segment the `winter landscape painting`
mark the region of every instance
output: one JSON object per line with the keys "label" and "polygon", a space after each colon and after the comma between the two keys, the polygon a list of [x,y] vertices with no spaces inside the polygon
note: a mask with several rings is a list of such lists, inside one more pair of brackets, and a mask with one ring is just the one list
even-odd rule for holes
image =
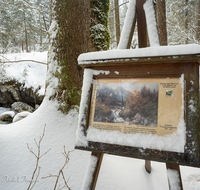
{"label": "winter landscape painting", "polygon": [[94,118],[94,122],[116,123],[120,123],[130,125],[135,125],[146,126],[157,127],[158,115],[158,91],[159,83],[111,83],[100,83],[97,85],[97,89],[95,107]]}

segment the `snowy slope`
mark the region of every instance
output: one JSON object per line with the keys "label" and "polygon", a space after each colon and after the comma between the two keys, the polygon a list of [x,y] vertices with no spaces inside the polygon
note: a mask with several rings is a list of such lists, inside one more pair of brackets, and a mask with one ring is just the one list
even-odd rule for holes
{"label": "snowy slope", "polygon": [[[33,52],[29,53],[22,53],[6,54],[0,55],[0,80],[2,81],[6,81],[10,79],[14,79],[22,83],[26,83],[24,87],[28,88],[32,88],[36,90],[40,87],[41,87],[39,91],[38,90],[39,95],[44,95],[45,85],[46,73],[47,69],[47,65],[45,65],[47,62],[47,52]],[[24,60],[21,62],[12,62],[14,61],[18,61],[20,60]],[[36,62],[32,62],[31,60],[38,61]],[[2,65],[3,62],[7,62],[3,64]]]}

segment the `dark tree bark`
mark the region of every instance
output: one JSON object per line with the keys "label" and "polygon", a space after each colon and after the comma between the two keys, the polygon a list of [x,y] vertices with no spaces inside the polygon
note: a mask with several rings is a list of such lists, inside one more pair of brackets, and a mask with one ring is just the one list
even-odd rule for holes
{"label": "dark tree bark", "polygon": [[51,95],[51,99],[56,99],[59,101],[60,105],[59,109],[63,112],[66,113],[72,108],[80,104],[80,93],[82,85],[83,70],[81,68],[78,64],[77,61],[78,56],[82,53],[85,53],[89,51],[89,44],[90,34],[89,30],[90,24],[90,11],[89,13],[90,6],[90,2],[87,0],[56,0],[54,6],[54,18],[58,25],[56,37],[52,41],[53,51],[55,54],[53,61],[57,61],[58,67],[61,67],[55,71],[53,75],[58,78],[59,81],[58,86],[54,94]]}

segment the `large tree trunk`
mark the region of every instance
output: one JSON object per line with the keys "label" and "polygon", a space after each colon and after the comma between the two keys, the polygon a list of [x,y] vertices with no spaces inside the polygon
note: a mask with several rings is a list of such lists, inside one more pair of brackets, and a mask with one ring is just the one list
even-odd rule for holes
{"label": "large tree trunk", "polygon": [[54,2],[54,20],[53,20],[50,32],[51,38],[51,45],[49,51],[49,69],[47,79],[47,87],[46,94],[50,99],[54,99],[59,101],[59,108],[62,112],[67,113],[70,109],[79,105],[80,99],[80,93],[82,85],[82,78],[83,72],[81,67],[77,63],[77,59],[80,54],[84,53],[89,51],[89,38],[90,14],[89,10],[90,6],[90,2],[87,0],[58,0]]}
{"label": "large tree trunk", "polygon": [[167,37],[166,20],[166,11],[165,0],[157,0],[156,2],[156,6],[157,22],[158,30],[160,45],[162,46],[167,45]]}

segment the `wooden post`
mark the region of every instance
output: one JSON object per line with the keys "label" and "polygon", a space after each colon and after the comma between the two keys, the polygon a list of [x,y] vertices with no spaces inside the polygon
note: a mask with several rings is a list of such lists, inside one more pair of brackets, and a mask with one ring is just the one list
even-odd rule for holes
{"label": "wooden post", "polygon": [[148,173],[151,173],[151,161],[149,160],[145,160],[145,168]]}
{"label": "wooden post", "polygon": [[[169,169],[177,171],[179,176],[179,180],[180,190],[183,190],[183,186],[182,183],[180,170],[179,165],[175,164],[172,164],[166,163],[166,168]],[[169,186],[169,190],[171,190],[171,186],[169,181],[169,177],[168,180]]]}
{"label": "wooden post", "polygon": [[[143,7],[143,5],[145,2],[145,0],[136,0],[136,8],[137,20],[138,34],[138,38],[139,48],[142,48],[147,47],[147,28],[145,14]],[[145,160],[145,168],[148,173],[151,173],[151,161],[149,160]]]}
{"label": "wooden post", "polygon": [[96,156],[98,160],[97,161],[94,173],[93,174],[92,182],[91,183],[90,190],[95,190],[96,185],[100,169],[103,158],[103,153],[96,152],[92,152],[91,154],[92,156]]}
{"label": "wooden post", "polygon": [[145,0],[136,0],[136,9],[137,19],[138,35],[139,48],[147,47],[147,29],[146,22],[145,13],[143,7],[144,2],[145,4]]}
{"label": "wooden post", "polygon": [[119,44],[120,36],[120,26],[119,11],[119,5],[118,0],[114,0],[114,4],[115,12],[114,10],[115,14],[115,24],[116,34],[117,46]]}

